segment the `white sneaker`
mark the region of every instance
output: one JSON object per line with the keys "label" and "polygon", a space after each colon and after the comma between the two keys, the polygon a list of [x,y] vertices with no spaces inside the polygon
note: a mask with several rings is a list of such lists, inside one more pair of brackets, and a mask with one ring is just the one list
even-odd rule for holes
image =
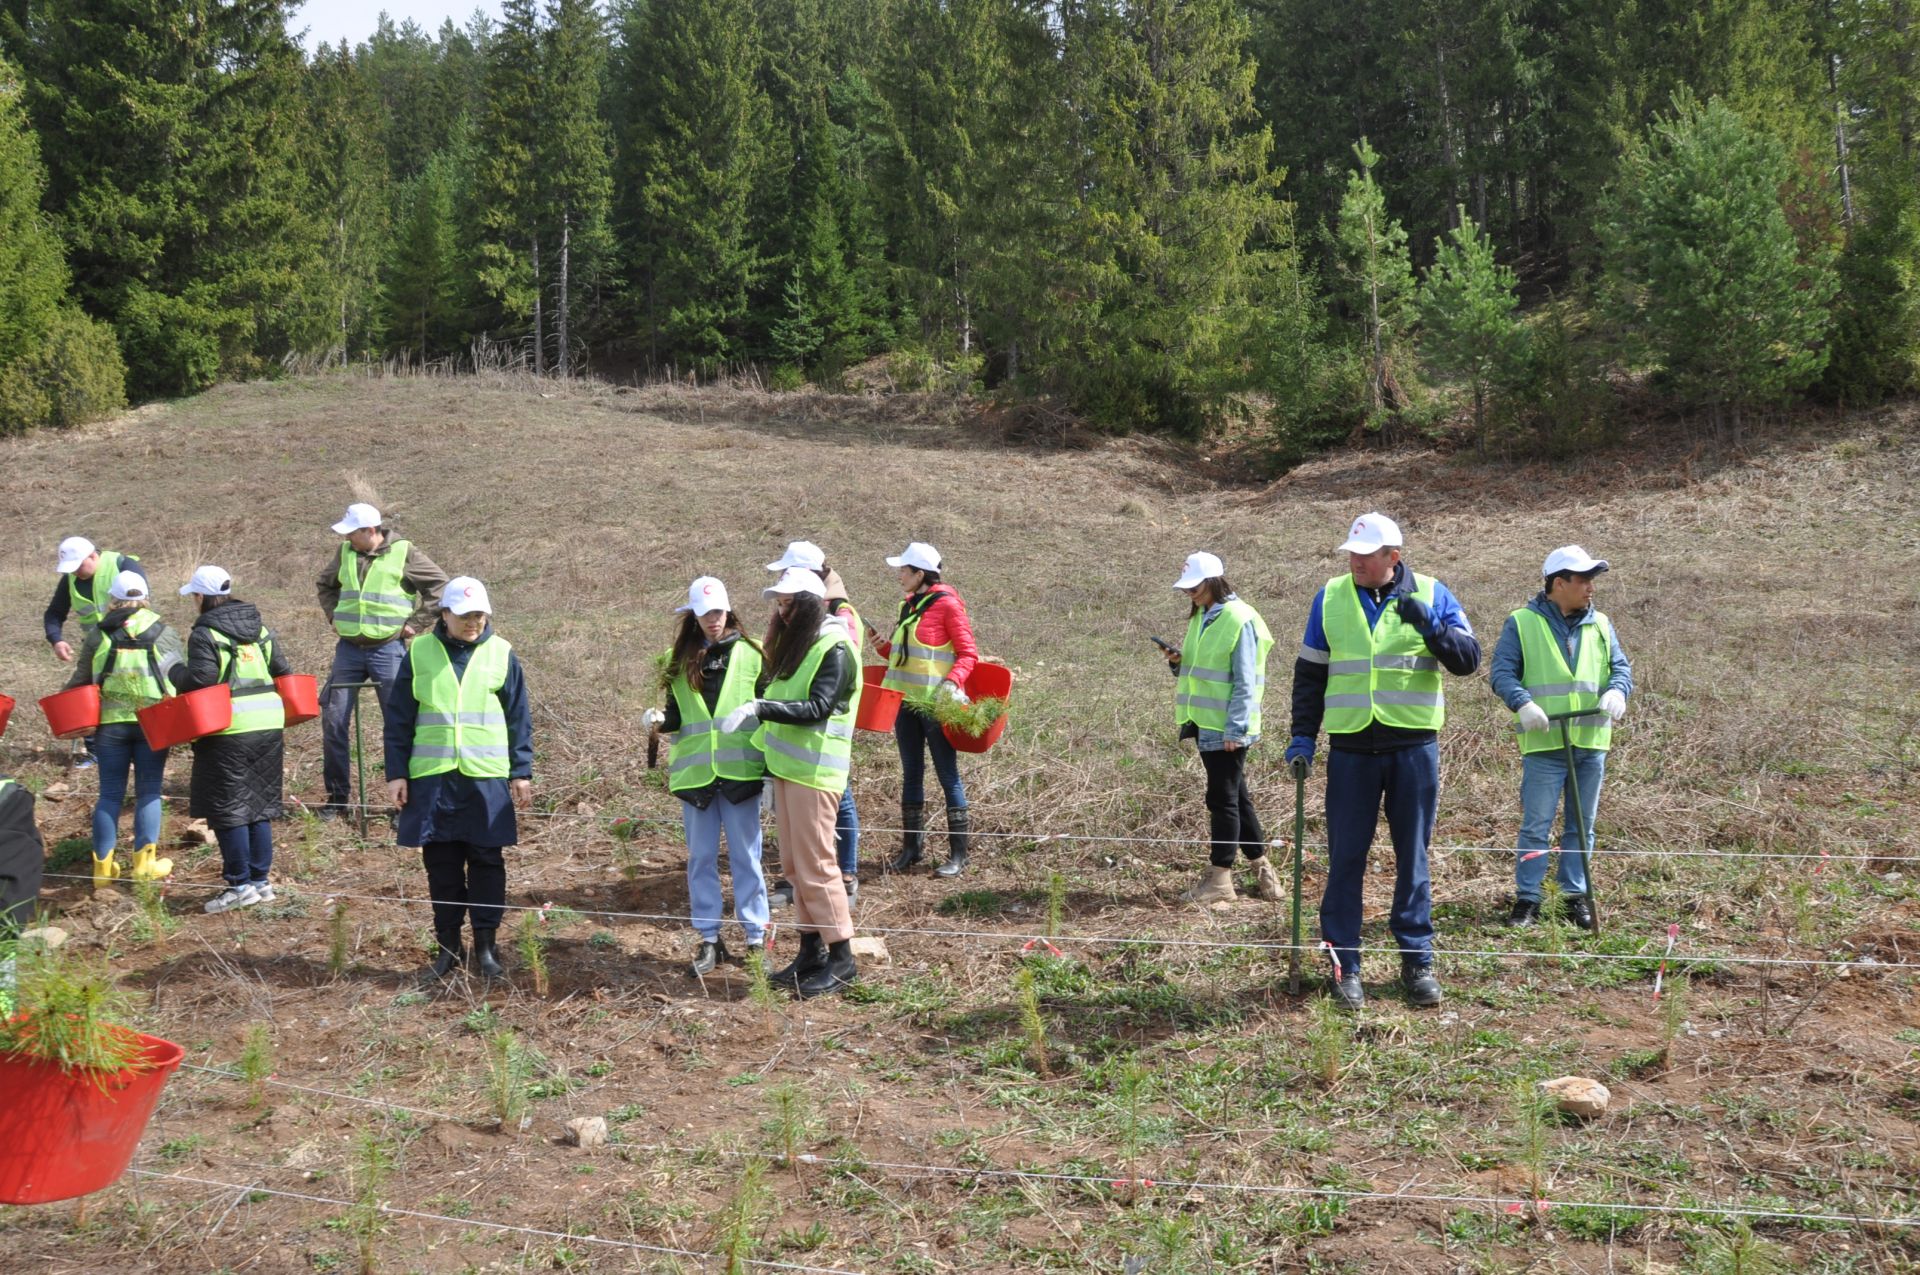
{"label": "white sneaker", "polygon": [[276,900],[273,887],[269,881],[251,885],[257,896],[256,903],[270,903]]}
{"label": "white sneaker", "polygon": [[254,905],[262,901],[260,894],[250,883],[228,888],[219,895],[207,901],[203,910],[211,915]]}

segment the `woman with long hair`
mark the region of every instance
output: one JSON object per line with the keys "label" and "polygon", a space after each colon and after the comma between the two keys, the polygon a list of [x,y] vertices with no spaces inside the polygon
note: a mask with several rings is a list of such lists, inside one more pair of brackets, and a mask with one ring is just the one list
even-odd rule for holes
{"label": "woman with long hair", "polygon": [[723,902],[718,860],[722,835],[726,838],[737,920],[745,931],[748,952],[763,951],[769,908],[763,872],[760,803],[766,767],[749,728],[721,729],[721,719],[754,698],[762,666],[761,647],[745,634],[722,581],[706,575],[691,582],[686,603],[675,610],[682,617],[661,677],[668,701],[659,730],[670,737],[668,787],[680,801],[688,853],[687,876],[692,925],[700,939],[689,973],[703,977],[730,955],[719,936]]}

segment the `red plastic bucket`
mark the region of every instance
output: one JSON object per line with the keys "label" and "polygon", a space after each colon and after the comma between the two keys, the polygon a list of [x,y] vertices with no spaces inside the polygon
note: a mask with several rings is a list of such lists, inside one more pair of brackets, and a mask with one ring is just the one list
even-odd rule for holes
{"label": "red plastic bucket", "polygon": [[232,703],[230,686],[222,683],[165,699],[138,711],[137,717],[150,747],[157,751],[224,730],[232,724]]}
{"label": "red plastic bucket", "polygon": [[0,1091],[8,1096],[0,1105],[0,1202],[16,1205],[40,1204],[84,1195],[109,1185],[126,1170],[166,1082],[185,1056],[181,1045],[139,1033],[144,1067],[117,1072],[102,1083],[98,1074],[70,1073],[45,1060],[0,1055]]}
{"label": "red plastic bucket", "polygon": [[70,739],[91,731],[99,725],[100,713],[100,694],[97,686],[88,683],[41,699],[39,704],[55,737],[61,739]]}
{"label": "red plastic bucket", "polygon": [[890,732],[893,728],[903,697],[900,692],[884,689],[881,684],[887,671],[887,665],[867,666],[863,669],[863,686],[855,722],[859,729],[878,732]]}
{"label": "red plastic bucket", "polygon": [[16,705],[16,701],[12,698],[4,695],[0,695],[0,736],[4,735],[11,713]]}
{"label": "red plastic bucket", "polygon": [[[976,701],[987,698],[1009,699],[1013,681],[1011,671],[1004,665],[977,662],[963,686],[970,700]],[[1003,712],[980,736],[974,736],[951,726],[942,726],[942,734],[957,751],[979,753],[987,751],[1003,735],[1007,722],[1007,713]]]}
{"label": "red plastic bucket", "polygon": [[290,726],[316,719],[320,716],[317,682],[313,675],[290,674],[274,678],[275,688],[283,702],[286,725]]}

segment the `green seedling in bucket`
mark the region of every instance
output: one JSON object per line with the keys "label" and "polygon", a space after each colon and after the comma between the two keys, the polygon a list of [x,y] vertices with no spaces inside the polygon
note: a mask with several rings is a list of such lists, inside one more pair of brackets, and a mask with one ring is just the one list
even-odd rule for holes
{"label": "green seedling in bucket", "polygon": [[12,959],[15,971],[13,1012],[0,1022],[0,1054],[45,1061],[104,1088],[111,1075],[140,1064],[144,1051],[136,1034],[123,1024],[130,1017],[131,998],[120,989],[104,962],[94,962],[35,941],[0,944],[0,954]]}
{"label": "green seedling in bucket", "polygon": [[1001,697],[987,697],[962,703],[948,696],[938,695],[931,700],[920,702],[909,706],[927,712],[938,725],[955,729],[976,738],[985,734],[999,718],[1008,712],[1009,701]]}

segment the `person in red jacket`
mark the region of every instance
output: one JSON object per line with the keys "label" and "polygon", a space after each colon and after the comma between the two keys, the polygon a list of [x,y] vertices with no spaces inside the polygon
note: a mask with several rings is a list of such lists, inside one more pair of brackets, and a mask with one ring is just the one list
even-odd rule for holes
{"label": "person in red jacket", "polygon": [[949,856],[935,871],[940,877],[958,877],[967,865],[970,839],[970,817],[955,750],[927,710],[936,696],[947,696],[965,704],[964,686],[979,657],[965,606],[952,586],[942,582],[942,559],[934,546],[914,541],[899,555],[885,559],[895,569],[905,596],[890,641],[869,626],[867,630],[877,651],[889,661],[883,687],[903,694],[903,708],[895,720],[896,740],[902,763],[902,846],[886,871],[903,873],[919,863],[924,851],[924,785],[926,757],[929,752],[946,801]]}

